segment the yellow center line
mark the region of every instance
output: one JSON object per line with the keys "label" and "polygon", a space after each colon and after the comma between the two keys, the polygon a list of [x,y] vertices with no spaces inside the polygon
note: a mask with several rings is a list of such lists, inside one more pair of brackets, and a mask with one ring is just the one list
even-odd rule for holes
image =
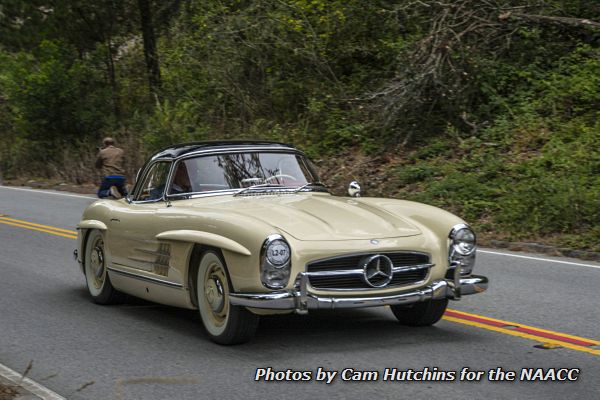
{"label": "yellow center line", "polygon": [[12,222],[8,221],[3,218],[0,218],[0,224],[3,224],[16,227],[42,232],[59,236],[72,239],[77,239],[76,232],[72,234],[68,234],[57,231],[52,230],[39,227]]}
{"label": "yellow center line", "polygon": [[6,221],[15,223],[23,225],[25,225],[42,228],[48,230],[50,230],[69,234],[73,235],[77,235],[77,232],[75,231],[59,228],[51,226],[34,223],[22,220],[15,219],[0,215],[0,221]]}
{"label": "yellow center line", "polygon": [[554,344],[567,348],[596,355],[600,355],[600,350],[599,350],[584,346],[580,346],[565,342],[548,338],[545,338],[529,334],[499,327],[492,326],[476,322],[448,316],[444,316],[443,319],[449,321],[496,332],[532,340],[538,342]]}
{"label": "yellow center line", "polygon": [[[554,331],[526,325],[520,323],[497,319],[491,318],[492,317],[482,316],[477,314],[473,314],[453,309],[448,310],[461,315],[476,317],[490,321],[498,322],[508,326],[515,326],[529,329],[541,332],[558,335],[564,337],[583,341],[590,342],[596,345],[600,345],[600,341],[593,339],[585,338],[578,336],[562,333]],[[540,339],[545,340],[545,339],[540,337]]]}

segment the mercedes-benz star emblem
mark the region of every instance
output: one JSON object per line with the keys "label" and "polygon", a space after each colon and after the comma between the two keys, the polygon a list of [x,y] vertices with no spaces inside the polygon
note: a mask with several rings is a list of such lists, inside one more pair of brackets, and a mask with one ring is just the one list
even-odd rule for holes
{"label": "mercedes-benz star emblem", "polygon": [[389,257],[379,254],[377,255],[367,256],[361,260],[360,265],[363,270],[363,277],[365,282],[372,287],[379,288],[387,286],[393,278],[393,264]]}

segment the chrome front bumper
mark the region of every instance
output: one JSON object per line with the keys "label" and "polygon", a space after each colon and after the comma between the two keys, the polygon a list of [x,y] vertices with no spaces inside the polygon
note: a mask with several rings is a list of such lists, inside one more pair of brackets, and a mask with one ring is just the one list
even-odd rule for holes
{"label": "chrome front bumper", "polygon": [[294,310],[298,313],[306,313],[311,309],[323,309],[360,308],[391,305],[403,305],[435,299],[442,299],[446,298],[457,300],[463,295],[480,293],[486,290],[488,286],[488,280],[485,276],[472,275],[464,277],[459,277],[458,270],[453,279],[444,279],[435,281],[428,286],[416,290],[390,295],[381,296],[325,297],[308,292],[308,276],[304,273],[298,274],[296,289],[289,291],[284,291],[268,293],[230,293],[230,303],[234,305],[262,309],[285,310]]}

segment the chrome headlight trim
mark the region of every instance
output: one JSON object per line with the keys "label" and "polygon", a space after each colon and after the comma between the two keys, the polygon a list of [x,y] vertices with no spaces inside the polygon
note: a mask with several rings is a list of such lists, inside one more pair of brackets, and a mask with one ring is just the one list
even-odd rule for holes
{"label": "chrome headlight trim", "polygon": [[[463,256],[468,256],[475,253],[477,247],[476,240],[476,236],[474,231],[466,224],[458,224],[453,226],[449,234],[449,237],[452,242],[452,246],[454,250],[458,253]],[[467,236],[468,234],[472,235],[472,248],[469,250],[464,248],[460,246],[460,243],[463,243],[467,241],[460,241],[459,235],[462,231],[467,231]]]}
{"label": "chrome headlight trim", "polygon": [[[448,255],[449,267],[460,267],[460,275],[468,275],[472,272],[475,262],[475,258],[477,246],[476,241],[476,236],[473,230],[466,224],[458,224],[453,226],[449,234],[450,243],[448,251]],[[466,230],[468,234],[472,235],[472,248],[469,250],[465,250],[464,246],[460,246],[460,244],[465,242],[460,242],[459,233]]]}
{"label": "chrome headlight trim", "polygon": [[266,238],[261,248],[260,259],[260,271],[261,281],[264,286],[270,289],[281,289],[287,286],[289,280],[291,268],[291,248],[283,236],[278,234],[272,234]]}

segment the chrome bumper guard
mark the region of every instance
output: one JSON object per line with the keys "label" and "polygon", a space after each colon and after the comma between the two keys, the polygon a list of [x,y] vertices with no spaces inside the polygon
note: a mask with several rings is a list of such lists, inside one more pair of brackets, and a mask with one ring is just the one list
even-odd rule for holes
{"label": "chrome bumper guard", "polygon": [[298,274],[295,290],[266,293],[230,293],[230,303],[234,305],[262,309],[285,310],[294,310],[302,315],[312,309],[325,309],[360,308],[391,305],[403,305],[435,299],[449,299],[458,300],[463,295],[480,293],[486,290],[488,286],[488,280],[485,276],[472,275],[464,277],[460,276],[457,269],[453,279],[444,279],[435,281],[423,288],[397,294],[381,296],[325,297],[313,294],[308,292],[308,276],[305,272]]}

